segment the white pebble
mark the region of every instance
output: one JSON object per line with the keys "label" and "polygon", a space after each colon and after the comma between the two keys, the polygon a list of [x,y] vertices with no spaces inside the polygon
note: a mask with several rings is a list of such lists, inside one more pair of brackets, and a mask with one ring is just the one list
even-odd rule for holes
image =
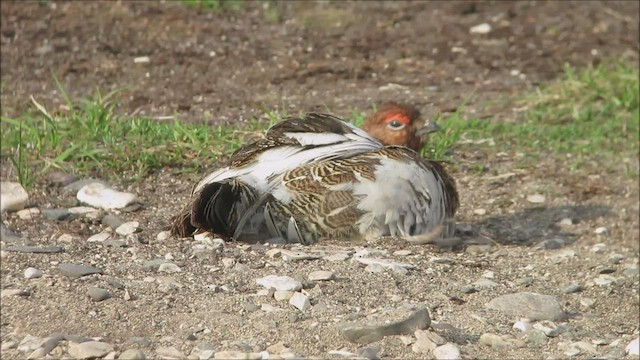
{"label": "white pebble", "polygon": [[291,299],[295,292],[289,291],[276,290],[273,295],[275,300],[278,301],[287,301]]}
{"label": "white pebble", "polygon": [[29,209],[25,209],[17,211],[16,214],[20,219],[26,220],[30,220],[36,217],[40,214],[40,210],[37,208],[27,208]]}
{"label": "white pebble", "polygon": [[605,227],[597,227],[594,232],[597,234],[602,235],[607,235],[608,233],[608,229]]}
{"label": "white pebble", "polygon": [[640,355],[640,337],[637,337],[637,338],[631,341],[625,348],[626,353],[630,355],[636,355],[636,356]]}
{"label": "white pebble", "polygon": [[26,279],[30,279],[39,278],[43,276],[43,272],[42,271],[38,269],[33,267],[28,267],[24,272],[24,276]]}
{"label": "white pebble", "polygon": [[453,343],[446,343],[446,344],[436,347],[432,352],[435,358],[439,360],[446,360],[444,359],[450,360],[461,359],[460,351],[457,345]]}
{"label": "white pebble", "polygon": [[268,275],[268,276],[256,279],[256,283],[268,289],[273,287],[275,290],[292,291],[296,291],[302,289],[302,284],[294,279],[290,277],[286,276]]}
{"label": "white pebble", "polygon": [[474,209],[474,214],[479,215],[486,215],[487,212],[486,209],[482,208],[477,208],[479,209]]}
{"label": "white pebble", "polygon": [[170,231],[162,231],[157,234],[156,239],[159,241],[164,241],[168,239],[170,237],[171,233]]}
{"label": "white pebble", "polygon": [[77,199],[82,202],[95,207],[107,210],[124,208],[137,200],[137,196],[131,193],[117,191],[108,187],[101,183],[91,183],[81,188],[77,194]]}
{"label": "white pebble", "polygon": [[602,243],[600,243],[593,245],[593,247],[591,248],[591,252],[596,253],[602,253],[604,252],[606,248],[606,244]]}
{"label": "white pebble", "polygon": [[134,63],[149,63],[150,61],[150,57],[146,56],[141,56],[133,59]]}
{"label": "white pebble", "polygon": [[291,298],[289,299],[289,303],[301,311],[305,311],[309,309],[311,306],[310,302],[307,296],[299,292],[295,292]]}
{"label": "white pebble", "polygon": [[194,240],[199,241],[204,241],[207,239],[213,239],[212,235],[208,232],[202,232],[204,233],[200,233],[196,234],[193,236]]}
{"label": "white pebble", "polygon": [[171,263],[163,263],[159,265],[158,270],[160,272],[174,273],[182,271],[180,267],[175,264]]}
{"label": "white pebble", "polygon": [[537,204],[544,203],[546,200],[545,196],[544,196],[540,194],[535,194],[527,196],[527,201],[531,203]]}
{"label": "white pebble", "polygon": [[309,281],[327,281],[335,279],[335,275],[332,271],[318,270],[320,271],[315,271],[311,272],[308,276]]}
{"label": "white pebble", "polygon": [[483,23],[478,25],[474,26],[469,29],[469,32],[473,34],[488,34],[492,29],[491,25],[487,23]]}
{"label": "white pebble", "polygon": [[559,226],[572,226],[573,224],[573,220],[570,218],[562,218],[558,223]]}
{"label": "white pebble", "polygon": [[522,332],[526,332],[532,328],[532,325],[528,322],[520,320],[515,322],[512,328],[516,330],[518,330]]}
{"label": "white pebble", "polygon": [[14,182],[6,182],[4,181],[0,183],[0,212],[11,211],[15,211],[23,209],[27,205],[28,199],[28,195],[26,191],[21,184]]}
{"label": "white pebble", "polygon": [[103,232],[90,236],[87,240],[87,242],[102,242],[110,238],[112,234],[111,233],[107,231],[103,231]]}
{"label": "white pebble", "polygon": [[126,222],[122,224],[115,229],[116,233],[122,236],[126,236],[134,233],[138,231],[139,225],[140,225],[138,221],[129,221],[131,222]]}

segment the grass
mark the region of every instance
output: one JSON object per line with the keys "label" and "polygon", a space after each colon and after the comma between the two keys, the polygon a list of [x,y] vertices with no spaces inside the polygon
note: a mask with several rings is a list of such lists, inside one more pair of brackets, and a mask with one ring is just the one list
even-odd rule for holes
{"label": "grass", "polygon": [[[75,104],[58,85],[69,109],[65,113],[51,114],[34,100],[34,109],[17,119],[0,117],[2,158],[13,163],[17,179],[26,187],[37,183],[45,173],[52,169],[61,169],[78,175],[137,180],[161,168],[173,167],[176,172],[199,172],[211,166],[222,156],[230,153],[286,114],[275,111],[265,111],[266,122],[255,119],[238,127],[210,126],[205,123],[184,124],[178,120],[166,121],[117,115],[114,94],[98,95]],[[459,152],[480,149],[491,151],[524,154],[521,166],[532,166],[538,161],[553,157],[561,160],[571,171],[587,166],[598,171],[608,171],[624,165],[629,176],[638,176],[638,159],[640,143],[638,68],[624,65],[606,65],[580,71],[567,67],[564,78],[522,98],[521,102],[522,116],[511,122],[496,122],[484,119],[465,118],[459,113],[437,120],[443,129],[432,136],[429,143],[422,153],[429,158],[456,161],[456,155],[451,150],[457,147]],[[351,118],[359,126],[364,120],[364,114],[355,112]]]}

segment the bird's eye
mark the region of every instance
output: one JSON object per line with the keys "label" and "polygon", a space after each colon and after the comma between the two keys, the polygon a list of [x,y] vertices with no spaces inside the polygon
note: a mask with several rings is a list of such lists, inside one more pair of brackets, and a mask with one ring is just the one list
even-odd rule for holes
{"label": "bird's eye", "polygon": [[404,128],[405,124],[399,120],[393,119],[389,121],[388,120],[387,125],[388,127],[393,130],[399,130],[403,128]]}

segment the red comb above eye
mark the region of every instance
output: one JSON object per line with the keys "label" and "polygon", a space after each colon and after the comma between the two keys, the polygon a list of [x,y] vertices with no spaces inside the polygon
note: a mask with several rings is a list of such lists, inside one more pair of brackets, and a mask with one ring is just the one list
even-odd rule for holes
{"label": "red comb above eye", "polygon": [[391,113],[387,115],[386,115],[384,119],[385,122],[389,122],[393,120],[399,121],[400,122],[406,125],[410,123],[410,119],[405,114],[399,113]]}

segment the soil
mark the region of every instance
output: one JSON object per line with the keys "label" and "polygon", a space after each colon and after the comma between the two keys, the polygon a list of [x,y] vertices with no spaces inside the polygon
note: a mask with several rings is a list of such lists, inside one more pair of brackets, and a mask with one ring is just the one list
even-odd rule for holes
{"label": "soil", "polygon": [[[140,222],[139,240],[122,249],[85,242],[107,226],[82,218],[55,222],[42,219],[24,220],[13,214],[3,215],[3,222],[30,244],[64,246],[65,252],[57,254],[25,254],[2,251],[2,289],[29,289],[30,296],[2,298],[1,343],[19,342],[27,335],[42,337],[60,333],[102,338],[120,351],[139,346],[152,358],[160,346],[173,346],[188,355],[197,344],[210,342],[216,350],[258,351],[282,341],[298,356],[327,357],[332,350],[356,351],[360,346],[344,339],[338,330],[345,322],[380,323],[391,318],[398,308],[427,307],[440,335],[459,346],[464,358],[530,358],[565,357],[563,344],[580,341],[598,344],[595,355],[618,354],[638,333],[639,196],[637,179],[620,172],[570,171],[561,161],[548,159],[527,170],[514,170],[522,153],[485,154],[468,146],[453,150],[457,162],[450,167],[462,198],[458,220],[465,231],[464,245],[452,249],[410,245],[387,239],[368,244],[331,241],[301,249],[309,253],[351,252],[364,246],[381,252],[376,255],[416,265],[407,275],[393,272],[371,273],[354,261],[330,262],[322,259],[289,262],[267,256],[268,247],[229,243],[205,257],[192,255],[196,240],[155,239],[186,201],[197,176],[175,174],[167,168],[136,184],[112,183],[113,187],[138,194],[145,208],[133,213],[112,212],[124,220]],[[31,94],[48,109],[64,109],[64,101],[52,78],[54,74],[72,99],[118,90],[119,112],[155,117],[176,116],[182,121],[232,125],[276,108],[297,111],[322,110],[345,116],[385,100],[400,100],[418,105],[426,116],[453,111],[464,103],[464,112],[498,121],[518,121],[514,98],[560,76],[564,63],[583,68],[616,57],[638,62],[640,5],[636,2],[248,2],[239,10],[212,11],[170,2],[2,2],[1,7],[1,96],[3,116],[16,116],[29,110]],[[485,304],[497,295],[525,291],[557,296],[568,315],[572,331],[539,344],[525,343],[523,347],[494,348],[478,343],[482,333],[522,335],[511,327],[518,318],[486,309]],[[304,312],[271,298],[257,295],[256,278],[271,274],[301,277],[321,268],[336,272],[336,280],[308,285],[312,308]],[[30,191],[30,205],[42,209],[66,205],[75,195],[44,181]],[[423,358],[393,335],[375,343],[381,357]],[[61,261],[100,267],[105,273],[74,279],[63,276],[57,266]],[[182,271],[166,275],[143,269],[146,260],[170,257]],[[460,290],[489,272],[497,286],[468,294]],[[96,303],[86,296],[89,285],[108,289],[114,297]],[[604,267],[618,280],[602,287],[593,283]],[[44,271],[44,278],[26,280],[22,274],[30,265]],[[9,346],[2,349],[2,358],[23,358],[29,355]],[[488,34],[472,34],[468,29],[484,22],[493,27]],[[566,294],[562,289],[574,282],[585,286],[582,292]],[[545,202],[533,205],[526,197],[538,193],[545,195]],[[12,172],[3,170],[2,179],[14,181]],[[144,337],[149,343],[132,343],[132,337]],[[400,249],[411,250],[408,256],[393,255]],[[271,304],[277,311],[265,311],[260,304]],[[557,225],[564,218],[572,219],[572,225]],[[71,240],[61,241],[60,234],[71,234]],[[61,346],[52,353],[61,356],[65,350]],[[147,55],[149,62],[133,61]]]}

